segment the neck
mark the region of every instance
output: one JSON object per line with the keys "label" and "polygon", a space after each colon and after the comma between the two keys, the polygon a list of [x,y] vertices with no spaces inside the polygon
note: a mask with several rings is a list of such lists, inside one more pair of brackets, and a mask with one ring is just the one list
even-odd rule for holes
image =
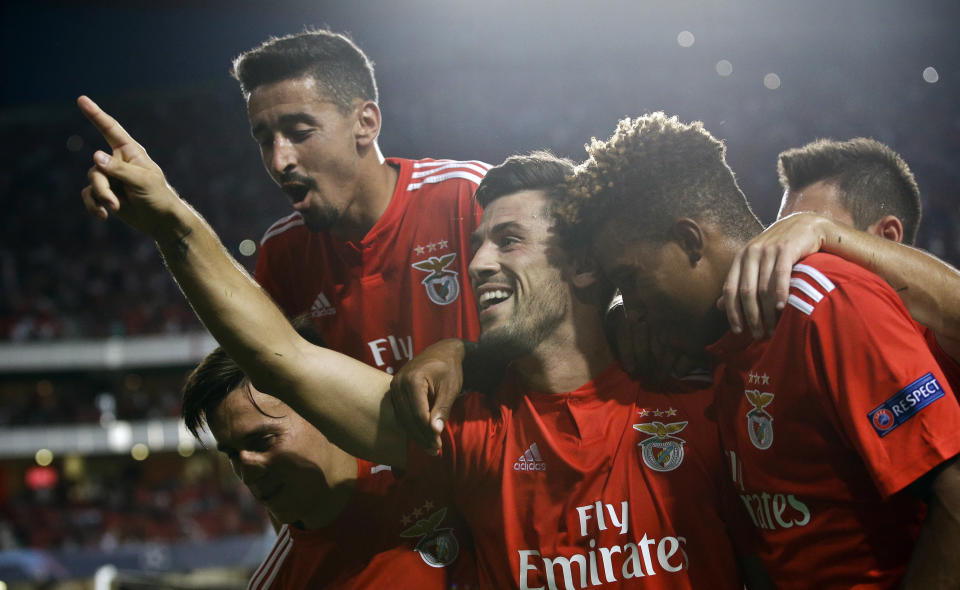
{"label": "neck", "polygon": [[575,390],[593,379],[615,361],[608,345],[596,307],[574,303],[585,308],[573,313],[575,317],[566,322],[540,344],[534,352],[515,361],[513,366],[528,387],[537,392],[550,393],[563,393]]}
{"label": "neck", "polygon": [[386,162],[378,147],[375,143],[370,150],[357,165],[366,171],[359,175],[359,180],[353,188],[354,197],[336,225],[329,232],[340,241],[358,242],[362,240],[382,216],[389,205],[398,180],[398,170]]}

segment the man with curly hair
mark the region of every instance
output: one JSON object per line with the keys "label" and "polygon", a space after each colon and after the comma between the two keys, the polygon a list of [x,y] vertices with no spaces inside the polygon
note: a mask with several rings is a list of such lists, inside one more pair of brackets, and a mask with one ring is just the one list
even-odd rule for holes
{"label": "man with curly hair", "polygon": [[664,343],[704,362],[709,348],[715,367],[715,386],[722,441],[742,500],[765,543],[761,556],[779,588],[891,588],[902,582],[908,587],[957,587],[960,577],[953,552],[960,537],[960,468],[953,458],[960,452],[960,409],[940,369],[895,292],[877,276],[830,254],[812,254],[793,268],[788,304],[771,339],[758,341],[726,331],[726,320],[716,304],[731,264],[744,245],[762,230],[725,161],[725,147],[698,123],[686,124],[658,112],[621,122],[609,141],[592,140],[587,161],[579,167],[563,213],[572,226],[571,239],[590,246],[608,278],[621,290],[626,308]]}

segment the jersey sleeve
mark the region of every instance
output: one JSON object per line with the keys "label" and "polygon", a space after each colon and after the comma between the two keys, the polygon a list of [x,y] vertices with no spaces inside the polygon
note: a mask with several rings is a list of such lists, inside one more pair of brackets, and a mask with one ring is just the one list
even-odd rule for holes
{"label": "jersey sleeve", "polygon": [[943,371],[948,383],[955,394],[960,394],[960,360],[953,357],[943,349],[934,332],[926,327],[922,327],[924,337],[934,357],[937,361]]}
{"label": "jersey sleeve", "polygon": [[898,492],[939,464],[960,452],[960,408],[941,369],[899,298],[887,284],[876,276],[821,254],[794,266],[789,303],[782,320],[792,323],[803,335],[804,348],[799,349],[813,379],[839,429],[859,455],[878,490],[885,497]]}

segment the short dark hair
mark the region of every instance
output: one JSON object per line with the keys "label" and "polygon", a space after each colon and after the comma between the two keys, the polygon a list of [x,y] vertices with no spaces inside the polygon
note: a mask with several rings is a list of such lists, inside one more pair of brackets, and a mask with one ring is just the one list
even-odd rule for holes
{"label": "short dark hair", "polygon": [[501,164],[490,169],[486,174],[475,192],[475,197],[479,204],[485,208],[496,199],[506,195],[526,190],[539,190],[545,192],[553,201],[560,197],[567,179],[573,175],[575,165],[571,160],[559,157],[548,151],[541,150],[522,155],[514,155],[509,157]]}
{"label": "short dark hair", "polygon": [[[217,347],[203,359],[189,375],[182,389],[181,415],[189,432],[200,441],[200,430],[207,426],[209,417],[230,393],[241,387],[247,388],[247,395],[258,411],[267,415],[253,400],[252,393],[249,388],[250,381],[239,366],[221,347]],[[318,346],[324,346],[322,336],[309,318],[305,317],[294,320],[294,327],[303,338]]]}
{"label": "short dark hair", "polygon": [[623,219],[638,236],[660,242],[669,239],[669,229],[677,218],[687,217],[714,222],[729,236],[745,241],[760,231],[761,225],[751,210],[726,161],[724,144],[709,133],[701,122],[685,123],[660,111],[632,119],[621,119],[612,137],[604,142],[594,137],[586,147],[589,157],[577,170],[560,213],[571,227],[570,239],[580,243],[592,243],[597,233],[608,220]]}
{"label": "short dark hair", "polygon": [[787,150],[778,155],[778,170],[780,182],[784,190],[800,190],[818,181],[823,181],[834,185],[838,189],[842,206],[850,213],[857,229],[864,230],[888,214],[899,218],[903,226],[905,243],[915,242],[922,211],[920,191],[912,173],[904,159],[886,145],[871,138],[858,137],[847,141],[820,139],[800,147]]}
{"label": "short dark hair", "polygon": [[259,86],[289,79],[311,76],[319,82],[326,97],[333,101],[343,111],[349,111],[357,100],[378,102],[378,93],[374,72],[373,63],[359,47],[346,35],[323,29],[306,31],[281,37],[272,37],[260,46],[243,53],[233,60],[232,74],[239,82],[244,96],[248,98],[251,92]]}

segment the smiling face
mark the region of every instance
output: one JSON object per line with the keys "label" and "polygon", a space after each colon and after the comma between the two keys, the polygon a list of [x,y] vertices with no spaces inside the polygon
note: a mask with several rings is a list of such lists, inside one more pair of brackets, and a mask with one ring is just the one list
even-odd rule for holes
{"label": "smiling face", "polygon": [[358,108],[344,114],[335,103],[325,99],[314,77],[306,76],[259,86],[252,91],[247,102],[248,116],[253,137],[259,143],[263,163],[268,173],[287,195],[311,231],[326,231],[335,226],[343,213],[352,203],[358,178],[359,153],[356,134]]}
{"label": "smiling face", "polygon": [[485,208],[481,224],[472,237],[474,256],[469,268],[472,285],[478,302],[482,345],[500,351],[507,359],[514,359],[532,352],[554,332],[568,314],[571,294],[559,265],[564,259],[553,233],[554,221],[548,210],[548,197],[541,191],[519,191],[496,199]]}
{"label": "smiling face", "polygon": [[[281,523],[303,522],[309,529],[321,511],[324,495],[331,487],[325,472],[333,473],[335,462],[348,455],[333,445],[315,428],[280,400],[260,392],[248,385],[243,385],[230,393],[208,417],[208,425],[217,442],[217,449],[228,457],[235,473],[253,494]],[[247,386],[260,409],[256,408],[248,396]]]}

